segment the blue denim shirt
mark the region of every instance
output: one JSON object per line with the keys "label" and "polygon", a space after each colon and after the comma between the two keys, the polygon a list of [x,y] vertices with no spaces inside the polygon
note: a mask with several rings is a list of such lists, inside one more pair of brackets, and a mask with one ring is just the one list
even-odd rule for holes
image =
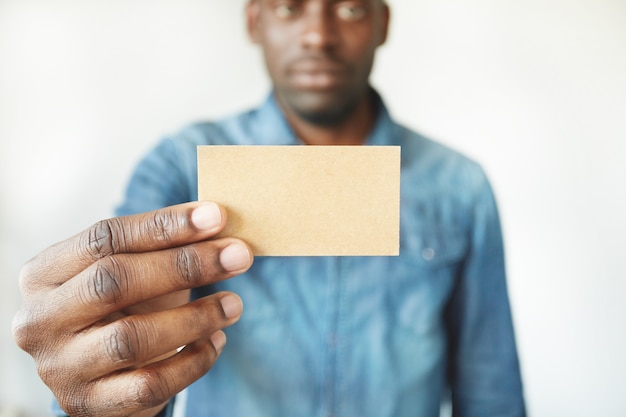
{"label": "blue denim shirt", "polygon": [[[237,292],[246,306],[241,321],[226,330],[228,342],[213,369],[188,389],[186,416],[305,417],[343,416],[348,417],[439,417],[441,402],[449,397],[455,417],[525,416],[524,401],[507,292],[500,223],[492,191],[481,168],[471,160],[392,121],[383,103],[367,145],[401,145],[401,248],[399,257],[258,257],[248,273],[213,286],[192,291],[195,298],[220,290]],[[197,199],[197,145],[300,145],[272,96],[260,108],[213,123],[196,124],[161,142],[139,165],[129,184],[125,201],[116,212],[120,215],[140,212]]]}

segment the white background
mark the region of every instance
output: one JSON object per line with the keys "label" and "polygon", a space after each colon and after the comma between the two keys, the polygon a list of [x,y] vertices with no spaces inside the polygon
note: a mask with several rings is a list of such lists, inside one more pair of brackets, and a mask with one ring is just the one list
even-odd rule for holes
{"label": "white background", "polygon": [[[626,2],[619,0],[393,0],[393,26],[388,44],[381,50],[373,78],[397,119],[480,160],[491,177],[500,203],[507,247],[510,288],[530,415],[536,417],[626,417],[626,254],[626,40]],[[21,302],[16,283],[20,265],[43,248],[111,214],[134,164],[156,140],[194,120],[216,118],[264,100],[268,87],[258,51],[246,41],[243,25],[243,0],[0,0],[0,407],[16,407],[33,416],[45,416],[50,395],[37,378],[30,358],[13,346],[9,321]]]}

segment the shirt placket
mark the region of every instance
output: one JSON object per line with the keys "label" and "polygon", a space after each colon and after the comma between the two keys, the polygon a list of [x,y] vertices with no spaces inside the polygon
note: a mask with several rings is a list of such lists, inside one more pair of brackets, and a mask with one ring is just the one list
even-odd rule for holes
{"label": "shirt placket", "polygon": [[322,392],[322,401],[324,405],[321,411],[321,417],[336,417],[340,415],[342,376],[341,365],[344,360],[344,324],[345,278],[343,274],[344,265],[340,257],[329,258],[330,263],[327,292],[329,301],[326,316],[325,348],[324,369],[325,368]]}

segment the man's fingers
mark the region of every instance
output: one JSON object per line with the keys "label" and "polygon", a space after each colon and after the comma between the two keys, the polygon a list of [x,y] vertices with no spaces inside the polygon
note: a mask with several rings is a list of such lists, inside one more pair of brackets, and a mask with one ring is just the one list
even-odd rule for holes
{"label": "man's fingers", "polygon": [[20,283],[25,302],[13,321],[13,333],[18,345],[33,356],[41,377],[57,396],[61,405],[70,415],[83,416],[89,415],[110,416],[156,413],[163,403],[207,372],[218,356],[226,339],[221,329],[237,321],[241,312],[241,300],[233,294],[220,293],[189,303],[189,289],[227,279],[248,269],[253,262],[252,252],[244,242],[233,238],[213,239],[226,225],[226,211],[214,203],[200,202],[184,204],[138,215],[105,220],[69,239],[51,247],[27,263],[21,272]]}
{"label": "man's fingers", "polygon": [[[160,251],[147,253],[114,255],[98,261],[83,271],[76,277],[54,290],[54,299],[63,301],[49,305],[58,311],[51,312],[56,319],[55,326],[72,331],[79,331],[112,313],[159,296],[214,283],[238,274],[249,268],[253,259],[250,249],[241,241],[234,239],[218,239]],[[62,313],[65,311],[73,311],[71,317]]]}
{"label": "man's fingers", "polygon": [[[202,339],[188,345],[178,353],[167,359],[141,368],[118,373],[102,379],[84,388],[84,392],[79,395],[71,391],[65,391],[66,395],[57,398],[62,408],[70,415],[84,415],[85,410],[96,410],[98,416],[118,416],[122,408],[126,416],[138,411],[161,405],[206,373],[211,367],[221,352],[221,347],[216,348],[211,340],[225,341],[223,333],[219,330],[216,334]],[[102,401],[107,398],[113,401]]]}
{"label": "man's fingers", "polygon": [[71,238],[52,246],[31,260],[24,267],[19,281],[24,290],[60,285],[96,261],[115,254],[149,252],[183,245],[204,240],[219,233],[224,227],[226,220],[226,211],[218,205],[210,202],[194,202],[169,207],[151,212],[101,221]]}
{"label": "man's fingers", "polygon": [[[114,255],[100,260],[61,286],[46,293],[44,303],[38,296],[25,304],[15,317],[13,324],[14,336],[19,346],[29,352],[48,346],[51,342],[50,338],[77,333],[113,314],[147,300],[155,300],[158,296],[170,294],[168,300],[174,300],[176,305],[187,302],[188,294],[182,299],[170,295],[181,290],[209,284],[231,277],[242,272],[250,266],[253,259],[250,249],[241,241],[234,239],[219,239],[214,241],[200,242],[185,247],[168,249],[157,252]],[[174,305],[160,305],[159,309],[176,307]]]}
{"label": "man's fingers", "polygon": [[85,334],[74,339],[72,346],[67,349],[67,358],[60,357],[55,360],[61,363],[72,363],[72,373],[78,376],[83,374],[82,380],[89,381],[113,372],[133,367],[137,367],[175,351],[182,346],[190,344],[236,322],[242,313],[242,301],[237,295],[230,293],[219,293],[184,305],[175,309],[154,313],[127,316],[101,327],[94,327]]}

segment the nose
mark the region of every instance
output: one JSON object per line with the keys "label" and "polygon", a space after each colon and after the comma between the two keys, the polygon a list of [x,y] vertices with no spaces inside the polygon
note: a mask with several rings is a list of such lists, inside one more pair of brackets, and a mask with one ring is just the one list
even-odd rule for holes
{"label": "nose", "polygon": [[309,2],[309,6],[306,11],[303,21],[302,43],[306,48],[321,49],[328,49],[336,44],[338,35],[334,18],[326,2]]}

